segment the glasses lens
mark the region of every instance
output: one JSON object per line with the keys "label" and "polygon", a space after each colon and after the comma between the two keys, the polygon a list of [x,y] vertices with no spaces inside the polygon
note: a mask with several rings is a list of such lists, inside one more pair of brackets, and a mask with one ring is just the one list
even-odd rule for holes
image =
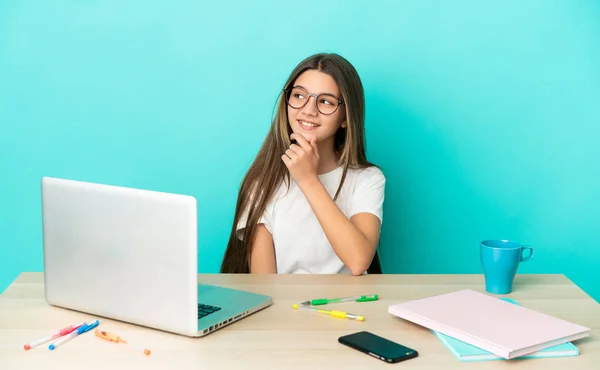
{"label": "glasses lens", "polygon": [[[287,102],[291,107],[297,109],[301,108],[305,106],[310,97],[308,92],[303,88],[299,87],[295,87],[288,91],[287,97],[286,95]],[[316,104],[318,109],[320,113],[327,115],[334,113],[337,109],[339,105],[339,101],[336,97],[329,94],[320,94],[316,99]]]}
{"label": "glasses lens", "polygon": [[338,107],[339,103],[338,104],[338,99],[332,96],[325,94],[321,95],[319,95],[317,99],[317,105],[318,109],[321,113],[326,115],[334,113]]}
{"label": "glasses lens", "polygon": [[308,95],[307,91],[301,88],[295,87],[289,92],[288,97],[288,103],[291,107],[295,108],[299,108],[303,107],[308,99]]}

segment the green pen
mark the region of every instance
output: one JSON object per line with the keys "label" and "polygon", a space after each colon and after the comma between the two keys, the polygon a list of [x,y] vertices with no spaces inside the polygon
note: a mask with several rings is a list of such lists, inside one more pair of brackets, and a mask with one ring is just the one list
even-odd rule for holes
{"label": "green pen", "polygon": [[309,301],[305,301],[300,304],[305,305],[314,305],[312,306],[320,305],[324,305],[330,303],[336,303],[352,301],[359,302],[365,302],[374,301],[378,300],[378,294],[372,295],[365,295],[350,297],[329,299],[325,298],[319,299],[314,299]]}

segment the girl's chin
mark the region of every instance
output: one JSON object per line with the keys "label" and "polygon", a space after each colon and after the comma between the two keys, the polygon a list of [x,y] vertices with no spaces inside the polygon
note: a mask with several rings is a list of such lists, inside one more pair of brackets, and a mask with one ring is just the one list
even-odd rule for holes
{"label": "girl's chin", "polygon": [[304,132],[300,129],[293,129],[294,133],[302,135],[306,140],[310,142],[311,140],[312,139],[317,138],[317,142],[318,141],[318,137],[317,137],[316,133]]}

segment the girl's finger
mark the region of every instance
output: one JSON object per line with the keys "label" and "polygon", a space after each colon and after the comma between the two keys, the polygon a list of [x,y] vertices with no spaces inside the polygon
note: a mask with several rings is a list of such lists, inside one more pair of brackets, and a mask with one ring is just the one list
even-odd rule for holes
{"label": "girl's finger", "polygon": [[292,144],[289,149],[291,150],[299,156],[303,154],[304,151],[300,146],[296,144]]}
{"label": "girl's finger", "polygon": [[291,139],[296,140],[299,146],[307,152],[308,152],[312,151],[312,147],[311,145],[308,141],[303,135],[296,133],[292,133],[290,137]]}
{"label": "girl's finger", "polygon": [[293,159],[298,158],[298,154],[291,149],[287,149],[285,153],[290,159]]}

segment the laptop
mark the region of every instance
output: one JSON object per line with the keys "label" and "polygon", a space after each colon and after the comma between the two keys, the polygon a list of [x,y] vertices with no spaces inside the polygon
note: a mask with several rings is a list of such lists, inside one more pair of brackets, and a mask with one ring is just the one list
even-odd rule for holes
{"label": "laptop", "polygon": [[41,183],[45,295],[48,304],[190,337],[200,337],[231,324],[271,305],[272,297],[242,290],[198,283],[197,200],[191,196],[49,177],[43,177]]}

